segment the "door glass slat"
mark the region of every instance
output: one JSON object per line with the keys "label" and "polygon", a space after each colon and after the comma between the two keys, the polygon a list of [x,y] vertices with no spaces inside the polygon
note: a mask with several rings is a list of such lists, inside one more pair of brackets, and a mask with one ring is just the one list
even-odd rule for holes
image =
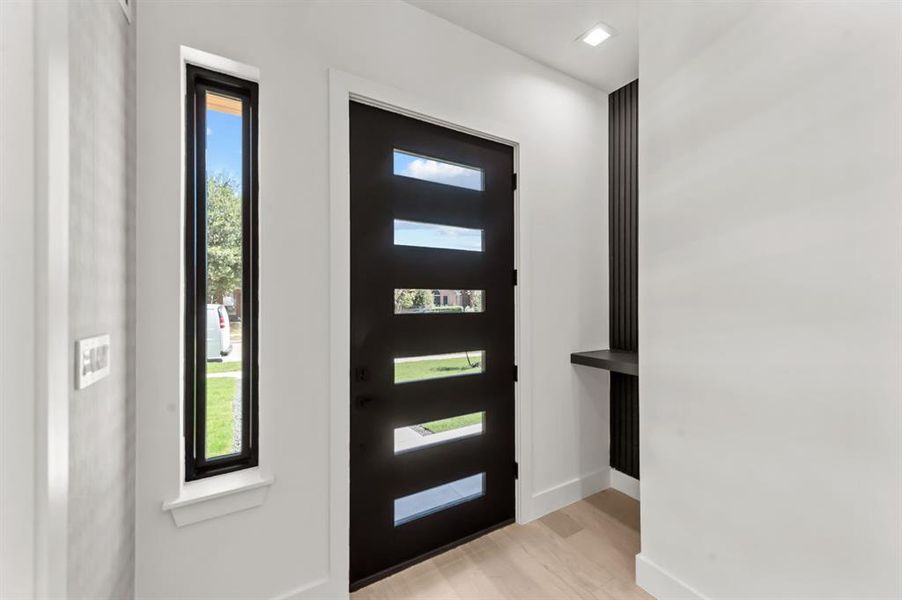
{"label": "door glass slat", "polygon": [[484,231],[480,229],[475,229],[432,223],[428,223],[394,219],[394,245],[399,246],[406,246],[475,252],[482,252],[484,248]]}
{"label": "door glass slat", "polygon": [[396,527],[478,498],[485,494],[485,472],[474,475],[428,489],[403,497],[394,500],[394,523]]}
{"label": "door glass slat", "polygon": [[484,425],[485,412],[477,412],[419,424],[396,428],[394,432],[394,449],[396,454],[482,434]]}
{"label": "door glass slat", "polygon": [[396,289],[394,291],[394,311],[395,315],[410,314],[441,314],[480,313],[484,311],[484,290],[426,289]]}
{"label": "door glass slat", "polygon": [[393,153],[393,174],[400,176],[477,191],[484,191],[484,173],[482,169],[459,164],[395,149]]}
{"label": "door glass slat", "polygon": [[485,371],[485,352],[481,350],[467,351],[447,354],[406,357],[399,357],[394,359],[394,383],[404,383],[434,379],[480,374]]}

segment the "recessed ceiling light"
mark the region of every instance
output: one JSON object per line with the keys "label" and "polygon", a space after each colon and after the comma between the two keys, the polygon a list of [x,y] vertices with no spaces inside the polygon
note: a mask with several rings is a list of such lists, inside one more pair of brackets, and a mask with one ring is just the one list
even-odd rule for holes
{"label": "recessed ceiling light", "polygon": [[584,34],[581,38],[583,42],[591,46],[596,47],[607,39],[612,36],[612,31],[607,27],[601,24],[594,27]]}

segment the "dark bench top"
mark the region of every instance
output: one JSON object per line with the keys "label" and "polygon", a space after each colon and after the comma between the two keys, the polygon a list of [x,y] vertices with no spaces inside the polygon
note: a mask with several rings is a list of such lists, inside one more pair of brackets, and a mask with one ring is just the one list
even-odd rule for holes
{"label": "dark bench top", "polygon": [[592,351],[576,352],[571,354],[571,363],[591,367],[637,376],[638,374],[638,352],[605,349]]}

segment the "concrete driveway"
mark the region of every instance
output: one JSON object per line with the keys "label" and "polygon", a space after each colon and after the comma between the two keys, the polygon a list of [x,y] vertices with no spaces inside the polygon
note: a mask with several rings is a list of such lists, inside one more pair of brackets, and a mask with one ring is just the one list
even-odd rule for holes
{"label": "concrete driveway", "polygon": [[242,354],[242,344],[239,342],[233,342],[231,352],[227,355],[223,357],[223,362],[240,362]]}

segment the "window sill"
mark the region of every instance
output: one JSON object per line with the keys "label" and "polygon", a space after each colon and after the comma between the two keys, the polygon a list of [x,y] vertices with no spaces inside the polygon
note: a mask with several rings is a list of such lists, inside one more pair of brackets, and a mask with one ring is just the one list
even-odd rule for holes
{"label": "window sill", "polygon": [[263,474],[258,467],[183,484],[179,496],[172,501],[163,503],[162,509],[171,513],[176,526],[180,527],[259,506],[264,503],[269,487],[274,481],[274,477]]}

